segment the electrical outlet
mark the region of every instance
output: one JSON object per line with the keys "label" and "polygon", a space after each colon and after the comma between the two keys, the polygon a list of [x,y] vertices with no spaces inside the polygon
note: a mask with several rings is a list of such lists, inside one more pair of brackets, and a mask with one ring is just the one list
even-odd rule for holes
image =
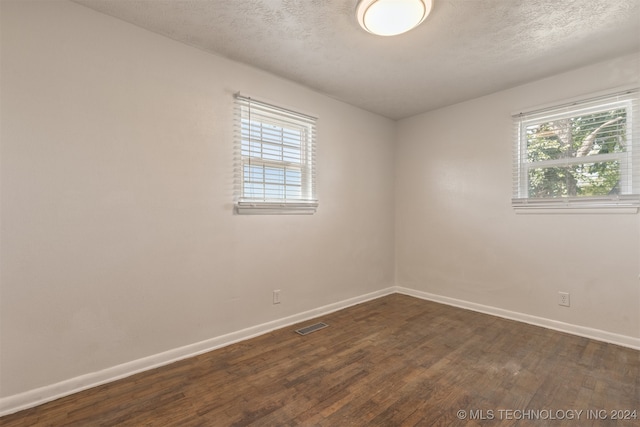
{"label": "electrical outlet", "polygon": [[558,303],[560,306],[564,306],[569,307],[570,305],[570,294],[567,292],[559,292],[558,294],[559,300],[558,298]]}
{"label": "electrical outlet", "polygon": [[280,290],[274,290],[273,293],[273,304],[280,304]]}

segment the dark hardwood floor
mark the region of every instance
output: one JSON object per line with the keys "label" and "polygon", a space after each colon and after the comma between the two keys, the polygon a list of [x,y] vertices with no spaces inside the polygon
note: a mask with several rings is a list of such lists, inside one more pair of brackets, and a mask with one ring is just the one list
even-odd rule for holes
{"label": "dark hardwood floor", "polygon": [[331,326],[306,336],[295,334],[293,330],[315,322],[310,321],[63,398],[34,408],[0,418],[1,426],[107,426],[120,425],[141,426],[450,426],[506,425],[529,426],[636,426],[640,425],[640,352],[625,348],[401,295],[394,294],[318,318]]}

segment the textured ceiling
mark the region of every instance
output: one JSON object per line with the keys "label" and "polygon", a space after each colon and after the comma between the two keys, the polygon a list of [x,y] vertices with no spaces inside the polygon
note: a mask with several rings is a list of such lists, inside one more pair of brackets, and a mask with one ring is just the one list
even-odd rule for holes
{"label": "textured ceiling", "polygon": [[396,37],[380,37],[369,34],[359,27],[355,15],[356,0],[73,0],[78,3],[190,45],[248,64],[307,86],[335,98],[393,119],[403,118],[514,86],[612,57],[640,51],[640,0],[435,0],[432,13],[419,28]]}

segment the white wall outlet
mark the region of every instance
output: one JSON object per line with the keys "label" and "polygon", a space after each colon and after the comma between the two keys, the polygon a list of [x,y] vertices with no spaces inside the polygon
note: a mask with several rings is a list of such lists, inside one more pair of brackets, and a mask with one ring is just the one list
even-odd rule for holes
{"label": "white wall outlet", "polygon": [[560,306],[564,306],[569,307],[570,305],[570,294],[567,292],[559,292],[558,295],[558,303]]}
{"label": "white wall outlet", "polygon": [[280,304],[280,290],[274,290],[273,293],[273,304]]}

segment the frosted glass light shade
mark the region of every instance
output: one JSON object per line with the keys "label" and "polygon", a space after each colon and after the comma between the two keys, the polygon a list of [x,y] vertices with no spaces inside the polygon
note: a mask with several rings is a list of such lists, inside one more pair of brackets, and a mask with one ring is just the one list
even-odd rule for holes
{"label": "frosted glass light shade", "polygon": [[357,15],[360,25],[367,31],[374,34],[384,36],[391,36],[401,34],[414,28],[426,19],[430,12],[432,7],[433,0],[360,0],[357,6]]}

